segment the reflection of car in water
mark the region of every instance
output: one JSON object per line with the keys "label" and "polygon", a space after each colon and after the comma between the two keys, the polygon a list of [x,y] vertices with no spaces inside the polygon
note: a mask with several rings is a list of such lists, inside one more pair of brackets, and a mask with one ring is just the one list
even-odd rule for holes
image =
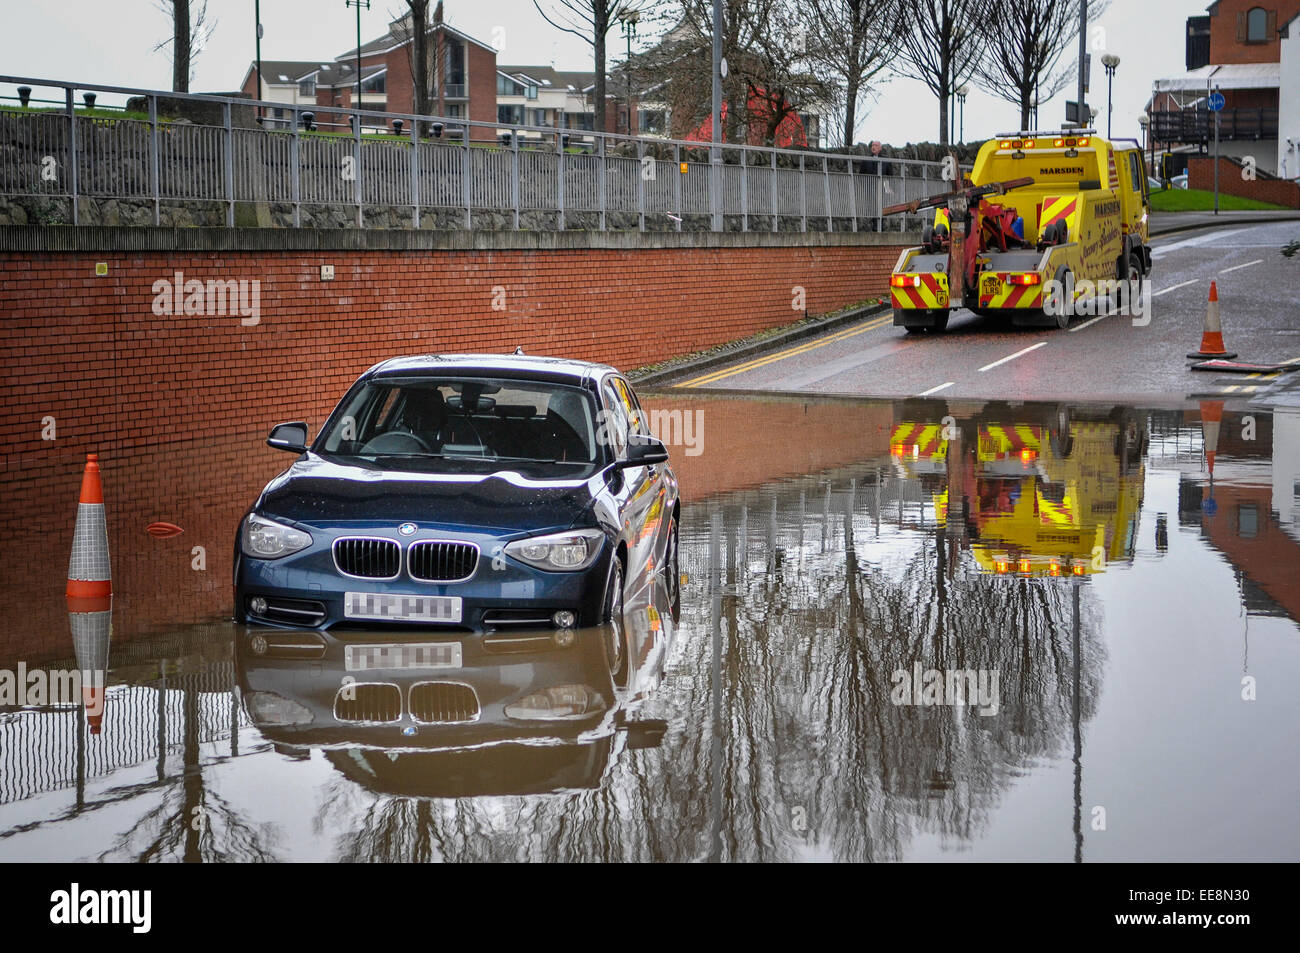
{"label": "reflection of car in water", "polygon": [[1142,462],[1147,443],[1146,424],[1134,411],[1043,405],[985,405],[974,417],[940,402],[905,402],[891,436],[891,457],[904,473],[920,481],[931,496],[941,526],[957,517],[959,533],[982,571],[998,574],[1041,575],[1086,575],[1103,570],[1107,562],[1132,557],[1143,488]]}
{"label": "reflection of car in water", "polygon": [[[631,583],[623,620],[595,630],[536,630],[487,633],[467,644],[459,666],[449,668],[438,654],[411,650],[420,646],[391,644],[391,632],[350,633],[347,641],[322,632],[323,645],[259,640],[259,630],[245,630],[236,637],[236,656],[244,708],[260,732],[284,753],[303,755],[316,748],[345,776],[378,793],[418,797],[456,797],[543,793],[595,787],[621,749],[658,746],[667,723],[638,717],[639,707],[658,686],[680,612],[677,588],[653,573]],[[613,637],[625,645],[629,663],[623,680],[610,670],[603,646]],[[376,651],[356,652],[359,645]]]}

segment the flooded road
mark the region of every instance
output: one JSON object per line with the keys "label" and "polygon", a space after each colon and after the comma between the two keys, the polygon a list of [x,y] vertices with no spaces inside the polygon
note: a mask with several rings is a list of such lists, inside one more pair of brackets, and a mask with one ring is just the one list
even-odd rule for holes
{"label": "flooded road", "polygon": [[632,663],[623,679],[603,665],[604,629],[469,639],[459,668],[371,652],[397,640],[391,632],[340,632],[309,642],[228,623],[233,527],[264,481],[285,463],[254,434],[222,445],[101,455],[114,570],[113,630],[68,620],[63,594],[79,470],[77,455],[35,462],[10,477],[2,591],[9,605],[24,607],[0,642],[0,672],[23,672],[107,668],[102,711],[90,699],[0,698],[0,860],[451,860],[928,860],[1300,860],[1300,769],[1294,760],[1300,704],[1300,413],[1230,413],[1211,400],[1176,410],[1119,406],[676,395],[646,398],[682,483],[681,577],[633,580],[622,629]]}

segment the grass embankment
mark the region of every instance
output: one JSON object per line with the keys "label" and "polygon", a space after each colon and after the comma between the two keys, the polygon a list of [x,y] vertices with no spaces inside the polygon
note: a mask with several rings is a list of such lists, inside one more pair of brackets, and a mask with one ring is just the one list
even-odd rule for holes
{"label": "grass embankment", "polygon": [[[1213,191],[1171,188],[1167,190],[1158,190],[1151,193],[1151,206],[1153,211],[1168,212],[1199,211],[1214,211],[1214,196]],[[1220,192],[1219,198],[1219,209],[1226,211],[1259,210],[1284,209],[1286,207]]]}

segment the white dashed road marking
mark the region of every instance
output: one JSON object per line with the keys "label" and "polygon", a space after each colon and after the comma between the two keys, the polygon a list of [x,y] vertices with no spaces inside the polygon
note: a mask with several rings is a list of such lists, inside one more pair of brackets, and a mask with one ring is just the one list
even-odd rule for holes
{"label": "white dashed road marking", "polygon": [[954,385],[955,381],[949,381],[920,393],[916,396],[923,397],[932,395]]}
{"label": "white dashed road marking", "polygon": [[1264,259],[1257,259],[1252,261],[1251,261],[1224,269],[1219,272],[1219,274],[1224,274],[1264,262]]}
{"label": "white dashed road marking", "polygon": [[978,369],[979,372],[984,372],[997,367],[1047,345],[1047,341],[1041,341],[1001,359]]}

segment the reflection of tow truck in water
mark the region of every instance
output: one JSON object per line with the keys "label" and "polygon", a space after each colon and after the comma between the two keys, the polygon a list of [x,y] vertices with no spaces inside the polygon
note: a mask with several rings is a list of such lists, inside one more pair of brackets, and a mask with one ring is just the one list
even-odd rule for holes
{"label": "reflection of tow truck in water", "polygon": [[932,499],[938,524],[958,548],[971,551],[981,571],[1000,575],[1041,576],[1088,575],[1104,570],[1107,563],[1132,557],[1143,490],[1143,459],[1147,442],[1145,422],[1131,409],[1092,413],[1058,406],[1038,415],[1030,407],[987,406],[976,417],[951,415],[944,404],[922,410],[910,401],[891,434],[891,455],[904,474],[919,480]]}
{"label": "reflection of tow truck in water", "polygon": [[946,330],[951,307],[965,307],[984,317],[1005,316],[1017,325],[1065,328],[1076,308],[1092,314],[1098,302],[1114,294],[1134,300],[1136,282],[1150,271],[1147,183],[1139,147],[1121,147],[1087,129],[1056,132],[1020,132],[988,141],[981,147],[968,183],[958,171],[954,191],[885,208],[883,214],[916,213],[923,209],[936,209],[933,222],[924,228],[921,246],[903,250],[889,281],[895,322],[910,333]]}

